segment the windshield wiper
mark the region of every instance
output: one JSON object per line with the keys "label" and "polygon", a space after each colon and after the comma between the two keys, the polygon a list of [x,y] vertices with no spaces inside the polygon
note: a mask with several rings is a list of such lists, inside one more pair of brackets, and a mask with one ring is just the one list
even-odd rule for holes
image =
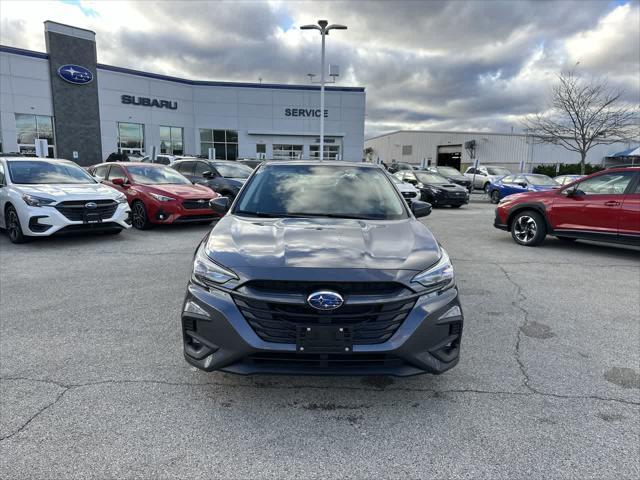
{"label": "windshield wiper", "polygon": [[274,213],[255,211],[249,211],[239,210],[235,212],[235,214],[255,217],[268,218],[296,218],[300,216],[293,214]]}
{"label": "windshield wiper", "polygon": [[297,217],[324,217],[328,218],[345,219],[373,220],[381,220],[386,217],[380,216],[374,216],[354,215],[342,214],[320,213],[293,213],[289,214]]}

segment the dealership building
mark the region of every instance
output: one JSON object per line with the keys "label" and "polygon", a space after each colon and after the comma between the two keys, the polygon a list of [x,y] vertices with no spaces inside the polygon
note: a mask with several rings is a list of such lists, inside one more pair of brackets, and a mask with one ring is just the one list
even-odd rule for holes
{"label": "dealership building", "polygon": [[[372,161],[383,161],[388,164],[394,160],[415,165],[450,166],[464,171],[477,160],[479,164],[504,166],[512,171],[530,171],[538,165],[545,164],[579,163],[580,157],[578,153],[567,150],[560,145],[539,143],[526,134],[508,133],[437,131],[397,131],[365,140],[366,156]],[[631,163],[630,157],[624,154],[639,145],[639,141],[628,143],[621,142],[608,145],[597,145],[589,151],[585,162],[595,165],[611,165]]]}
{"label": "dealership building", "polygon": [[46,53],[30,51],[8,46],[0,46],[0,152],[46,152],[49,156],[72,159],[82,166],[102,162],[111,152],[146,153],[184,154],[201,155],[213,154],[219,159],[257,158],[280,159],[319,157],[320,114],[325,116],[325,158],[361,161],[364,141],[365,89],[360,87],[326,87],[325,112],[320,111],[319,86],[205,81],[184,79],[97,63],[95,32],[48,21],[45,25]]}

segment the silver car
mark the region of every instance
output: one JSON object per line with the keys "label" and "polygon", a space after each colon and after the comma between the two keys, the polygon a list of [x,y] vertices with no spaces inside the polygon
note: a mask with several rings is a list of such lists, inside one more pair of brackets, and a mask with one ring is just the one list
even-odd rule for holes
{"label": "silver car", "polygon": [[484,165],[486,166],[479,166],[478,168],[470,167],[465,171],[464,175],[471,180],[472,180],[474,189],[481,189],[488,193],[489,185],[500,178],[508,175],[512,175],[511,171],[504,167],[498,166]]}

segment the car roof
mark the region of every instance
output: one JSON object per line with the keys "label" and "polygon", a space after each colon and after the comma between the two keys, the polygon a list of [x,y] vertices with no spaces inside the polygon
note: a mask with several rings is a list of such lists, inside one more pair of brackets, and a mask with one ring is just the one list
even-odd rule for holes
{"label": "car roof", "polygon": [[382,166],[380,165],[363,162],[352,162],[336,160],[326,161],[321,162],[317,160],[266,160],[263,162],[267,165],[303,165],[316,166],[320,165],[327,166],[344,166],[374,168],[382,168]]}
{"label": "car roof", "polygon": [[15,156],[17,157],[0,157],[5,160],[18,161],[56,161],[70,163],[76,163],[66,159],[56,158],[29,157],[19,156]]}

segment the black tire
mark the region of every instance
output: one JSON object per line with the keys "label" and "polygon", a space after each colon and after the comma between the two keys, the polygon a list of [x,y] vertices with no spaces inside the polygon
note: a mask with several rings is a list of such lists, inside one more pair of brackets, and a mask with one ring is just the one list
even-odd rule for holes
{"label": "black tire", "polygon": [[17,212],[13,206],[9,205],[6,209],[5,214],[5,221],[7,233],[11,242],[15,244],[19,244],[27,242],[29,240],[27,236],[24,235]]}
{"label": "black tire", "polygon": [[136,229],[143,230],[149,229],[151,225],[148,216],[145,205],[140,201],[134,201],[132,207],[132,224]]}
{"label": "black tire", "polygon": [[490,182],[486,182],[483,187],[484,192],[487,194],[489,194]]}
{"label": "black tire", "polygon": [[537,246],[545,239],[547,230],[545,221],[542,215],[532,210],[528,210],[517,213],[511,224],[511,235],[515,242],[524,246]]}
{"label": "black tire", "polygon": [[499,203],[500,199],[500,195],[498,190],[494,190],[490,192],[490,198],[492,203],[497,204]]}
{"label": "black tire", "polygon": [[562,241],[565,242],[569,243],[574,242],[578,239],[570,237],[569,237],[558,236],[557,239]]}

